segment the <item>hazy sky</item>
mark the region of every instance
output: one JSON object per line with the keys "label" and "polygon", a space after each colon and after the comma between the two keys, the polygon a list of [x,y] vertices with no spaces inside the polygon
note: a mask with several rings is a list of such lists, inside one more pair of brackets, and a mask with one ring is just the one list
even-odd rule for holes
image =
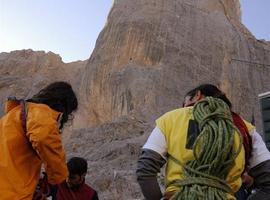
{"label": "hazy sky", "polygon": [[[51,51],[60,55],[66,63],[77,60],[85,60],[89,57],[94,47],[96,40],[106,21],[107,16],[114,0],[0,0],[0,52],[8,52],[14,50],[27,49]],[[243,22],[258,39],[265,39],[270,40],[270,14],[267,13],[270,9],[270,0],[241,0],[242,6],[242,10]]]}
{"label": "hazy sky", "polygon": [[12,50],[27,49],[51,51],[60,55],[63,59],[63,61],[68,62],[78,60],[85,60],[90,57],[90,55],[94,47],[98,34],[102,29],[106,21],[107,15],[112,5],[113,0],[0,0],[0,52],[7,52]]}
{"label": "hazy sky", "polygon": [[264,39],[270,41],[270,0],[240,0],[241,4],[242,14],[242,21],[246,26],[253,34],[256,38],[260,39]]}

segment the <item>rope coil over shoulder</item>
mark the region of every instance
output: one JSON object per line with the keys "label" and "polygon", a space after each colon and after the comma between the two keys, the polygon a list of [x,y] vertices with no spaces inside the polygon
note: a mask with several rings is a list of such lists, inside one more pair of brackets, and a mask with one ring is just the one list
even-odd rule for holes
{"label": "rope coil over shoulder", "polygon": [[[171,185],[175,185],[181,189],[171,198],[174,200],[185,200],[189,199],[196,200],[227,200],[227,193],[233,194],[228,182],[226,179],[234,164],[236,158],[240,152],[242,147],[242,139],[237,128],[234,125],[230,110],[226,103],[220,99],[210,97],[206,97],[195,104],[193,110],[194,119],[198,122],[200,133],[193,146],[193,151],[194,159],[184,164],[171,155],[169,155],[169,159],[180,165],[183,169],[184,180],[176,180],[168,184]],[[240,141],[239,146],[235,147],[234,138],[234,134],[236,131],[239,135]],[[230,182],[239,178],[239,176],[230,178]]]}

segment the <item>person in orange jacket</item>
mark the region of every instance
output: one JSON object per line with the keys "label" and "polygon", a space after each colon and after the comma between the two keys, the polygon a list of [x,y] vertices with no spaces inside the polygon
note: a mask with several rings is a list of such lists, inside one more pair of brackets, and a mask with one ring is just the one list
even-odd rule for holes
{"label": "person in orange jacket", "polygon": [[72,112],[77,109],[78,104],[76,96],[70,84],[63,82],[54,82],[43,89],[31,98],[25,101],[21,100],[11,99],[6,102],[5,114],[0,120],[0,200],[31,200],[36,187],[39,181],[41,166],[43,164],[47,174],[49,183],[55,185],[64,181],[68,175],[68,170],[66,164],[65,155],[61,140],[60,131],[68,120]]}

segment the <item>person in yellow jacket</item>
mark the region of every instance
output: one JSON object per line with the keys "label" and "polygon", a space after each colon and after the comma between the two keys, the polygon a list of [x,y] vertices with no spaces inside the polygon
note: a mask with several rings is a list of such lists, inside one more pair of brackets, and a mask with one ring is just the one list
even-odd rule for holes
{"label": "person in yellow jacket", "polygon": [[[193,146],[199,134],[198,125],[194,119],[193,112],[193,105],[200,100],[208,96],[217,98],[223,100],[230,108],[231,104],[227,97],[216,86],[209,84],[205,84],[199,86],[187,93],[185,100],[183,104],[183,108],[176,109],[165,114],[156,120],[156,125],[142,149],[142,153],[139,158],[136,174],[137,174],[137,179],[143,193],[144,197],[148,200],[170,199],[179,189],[173,182],[184,179],[183,168],[182,164],[184,164],[194,159]],[[237,134],[234,135],[234,146],[240,147],[240,151],[234,162],[232,167],[229,171],[228,175],[225,181],[230,188],[230,193],[228,193],[227,199],[235,199],[234,193],[237,192],[241,185],[241,174],[243,173],[245,165],[245,152],[243,146],[240,142],[240,136]],[[165,194],[162,194],[157,179],[157,174],[166,162],[165,181]],[[252,125],[244,121],[250,132],[253,128]]]}
{"label": "person in yellow jacket", "polygon": [[60,131],[72,112],[77,109],[78,104],[76,96],[70,84],[63,82],[54,82],[43,89],[27,101],[19,101],[15,99],[11,99],[6,102],[5,110],[5,114],[0,120],[0,200],[31,200],[40,176],[41,165],[44,165],[48,178],[48,182],[53,185],[58,184],[64,181],[68,175],[68,170],[66,164],[65,155],[61,140]]}

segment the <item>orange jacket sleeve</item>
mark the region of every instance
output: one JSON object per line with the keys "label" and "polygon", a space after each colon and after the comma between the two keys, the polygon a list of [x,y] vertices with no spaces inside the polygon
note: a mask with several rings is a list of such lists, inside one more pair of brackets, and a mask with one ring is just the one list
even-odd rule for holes
{"label": "orange jacket sleeve", "polygon": [[45,167],[48,177],[48,182],[51,184],[58,184],[65,180],[68,175],[68,170],[66,164],[65,155],[61,140],[61,138],[58,127],[57,122],[49,113],[42,111],[37,110],[33,111],[32,115],[28,116],[27,123],[27,136],[32,145],[33,148],[37,153]]}

